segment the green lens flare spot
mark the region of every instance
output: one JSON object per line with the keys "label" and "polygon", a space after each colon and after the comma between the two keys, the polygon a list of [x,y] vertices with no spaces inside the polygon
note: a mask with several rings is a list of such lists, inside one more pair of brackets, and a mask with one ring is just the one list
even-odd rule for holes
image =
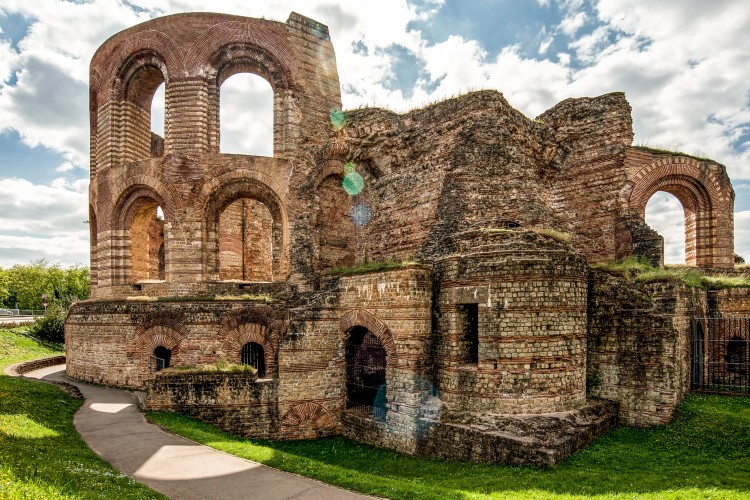
{"label": "green lens flare spot", "polygon": [[336,131],[343,129],[346,125],[346,114],[343,110],[339,109],[332,109],[329,116],[331,124]]}
{"label": "green lens flare spot", "polygon": [[348,162],[343,165],[343,171],[345,175],[356,172],[356,166],[357,165],[352,162]]}
{"label": "green lens flare spot", "polygon": [[364,180],[361,175],[356,172],[352,172],[345,175],[343,181],[343,187],[346,192],[351,196],[357,195],[363,190],[364,186]]}

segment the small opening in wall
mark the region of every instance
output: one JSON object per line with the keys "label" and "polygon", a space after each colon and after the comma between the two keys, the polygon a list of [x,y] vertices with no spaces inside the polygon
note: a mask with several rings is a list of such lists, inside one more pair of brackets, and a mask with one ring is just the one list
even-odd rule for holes
{"label": "small opening in wall", "polygon": [[137,291],[141,291],[143,289],[143,285],[141,284],[134,284],[133,286],[133,290]]}
{"label": "small opening in wall", "polygon": [[242,364],[253,366],[257,371],[258,377],[265,377],[265,365],[264,350],[262,346],[255,342],[249,342],[242,346],[241,355],[241,360]]}
{"label": "small opening in wall", "polygon": [[155,359],[155,370],[157,371],[161,370],[170,366],[171,356],[171,351],[163,346],[157,346],[154,350],[153,355]]}
{"label": "small opening in wall", "polygon": [[479,345],[478,332],[478,304],[460,304],[458,307],[463,335],[461,341],[461,345],[464,359],[466,363],[474,364],[478,364],[478,349]]}

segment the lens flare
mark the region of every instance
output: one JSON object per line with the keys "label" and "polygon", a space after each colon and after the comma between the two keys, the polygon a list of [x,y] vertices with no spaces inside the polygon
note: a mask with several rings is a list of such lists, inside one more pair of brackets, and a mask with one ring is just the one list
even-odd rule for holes
{"label": "lens flare", "polygon": [[358,227],[363,227],[368,224],[371,219],[372,215],[371,209],[365,203],[361,203],[352,207],[350,212],[350,216],[354,224]]}
{"label": "lens flare", "polygon": [[364,186],[364,180],[361,175],[356,172],[352,172],[345,175],[343,181],[343,188],[350,196],[354,196],[359,194],[363,190]]}
{"label": "lens flare", "polygon": [[343,171],[345,175],[355,172],[356,172],[356,166],[357,165],[352,162],[348,162],[343,165]]}
{"label": "lens flare", "polygon": [[343,129],[346,125],[347,120],[345,111],[335,108],[330,111],[329,117],[331,124],[336,131]]}

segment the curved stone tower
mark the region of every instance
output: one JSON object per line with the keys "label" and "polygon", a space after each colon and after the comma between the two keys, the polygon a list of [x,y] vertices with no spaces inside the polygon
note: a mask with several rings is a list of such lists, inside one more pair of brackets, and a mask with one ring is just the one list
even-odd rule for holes
{"label": "curved stone tower", "polygon": [[[227,15],[198,13],[167,16],[137,25],[111,37],[99,49],[91,62],[90,91],[91,155],[90,207],[92,300],[74,309],[67,324],[68,372],[76,378],[106,384],[139,387],[148,376],[147,361],[158,346],[170,351],[170,363],[197,364],[225,357],[232,360],[238,356],[226,346],[229,338],[241,336],[227,327],[239,304],[216,297],[259,296],[258,313],[267,319],[257,324],[267,330],[257,338],[267,351],[276,351],[269,339],[279,334],[278,317],[284,313],[264,311],[264,302],[282,295],[292,270],[293,225],[299,213],[290,186],[306,176],[310,168],[302,143],[324,143],[330,132],[329,112],[341,106],[335,57],[326,26],[292,12],[286,23]],[[220,153],[220,89],[226,78],[241,72],[257,74],[269,82],[273,90],[273,158]],[[154,93],[161,84],[165,85],[165,138],[150,133],[150,110]]]}

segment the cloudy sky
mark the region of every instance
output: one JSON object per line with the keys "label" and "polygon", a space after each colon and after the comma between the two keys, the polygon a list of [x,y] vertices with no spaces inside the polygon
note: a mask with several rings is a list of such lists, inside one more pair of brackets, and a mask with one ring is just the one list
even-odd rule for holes
{"label": "cloudy sky", "polygon": [[[299,0],[0,0],[0,267],[43,257],[67,265],[88,262],[87,192],[88,178],[88,64],[97,47],[116,32],[151,18],[179,12],[208,10],[285,21],[292,10],[329,25],[335,49],[345,108],[372,105],[402,111],[471,90],[491,88],[501,91],[512,105],[531,118],[566,98],[624,91],[633,108],[635,143],[711,157],[726,165],[736,192],[735,210],[736,252],[750,258],[750,8],[746,0],[583,0]],[[242,116],[222,115],[222,151],[268,154],[270,113],[267,84],[237,74],[222,86],[223,108],[237,107],[231,103],[260,102],[254,113]],[[682,207],[672,196],[657,194],[651,200],[646,220],[667,238],[667,262],[683,262]],[[153,110],[155,132],[163,128],[163,94],[157,93]]]}

